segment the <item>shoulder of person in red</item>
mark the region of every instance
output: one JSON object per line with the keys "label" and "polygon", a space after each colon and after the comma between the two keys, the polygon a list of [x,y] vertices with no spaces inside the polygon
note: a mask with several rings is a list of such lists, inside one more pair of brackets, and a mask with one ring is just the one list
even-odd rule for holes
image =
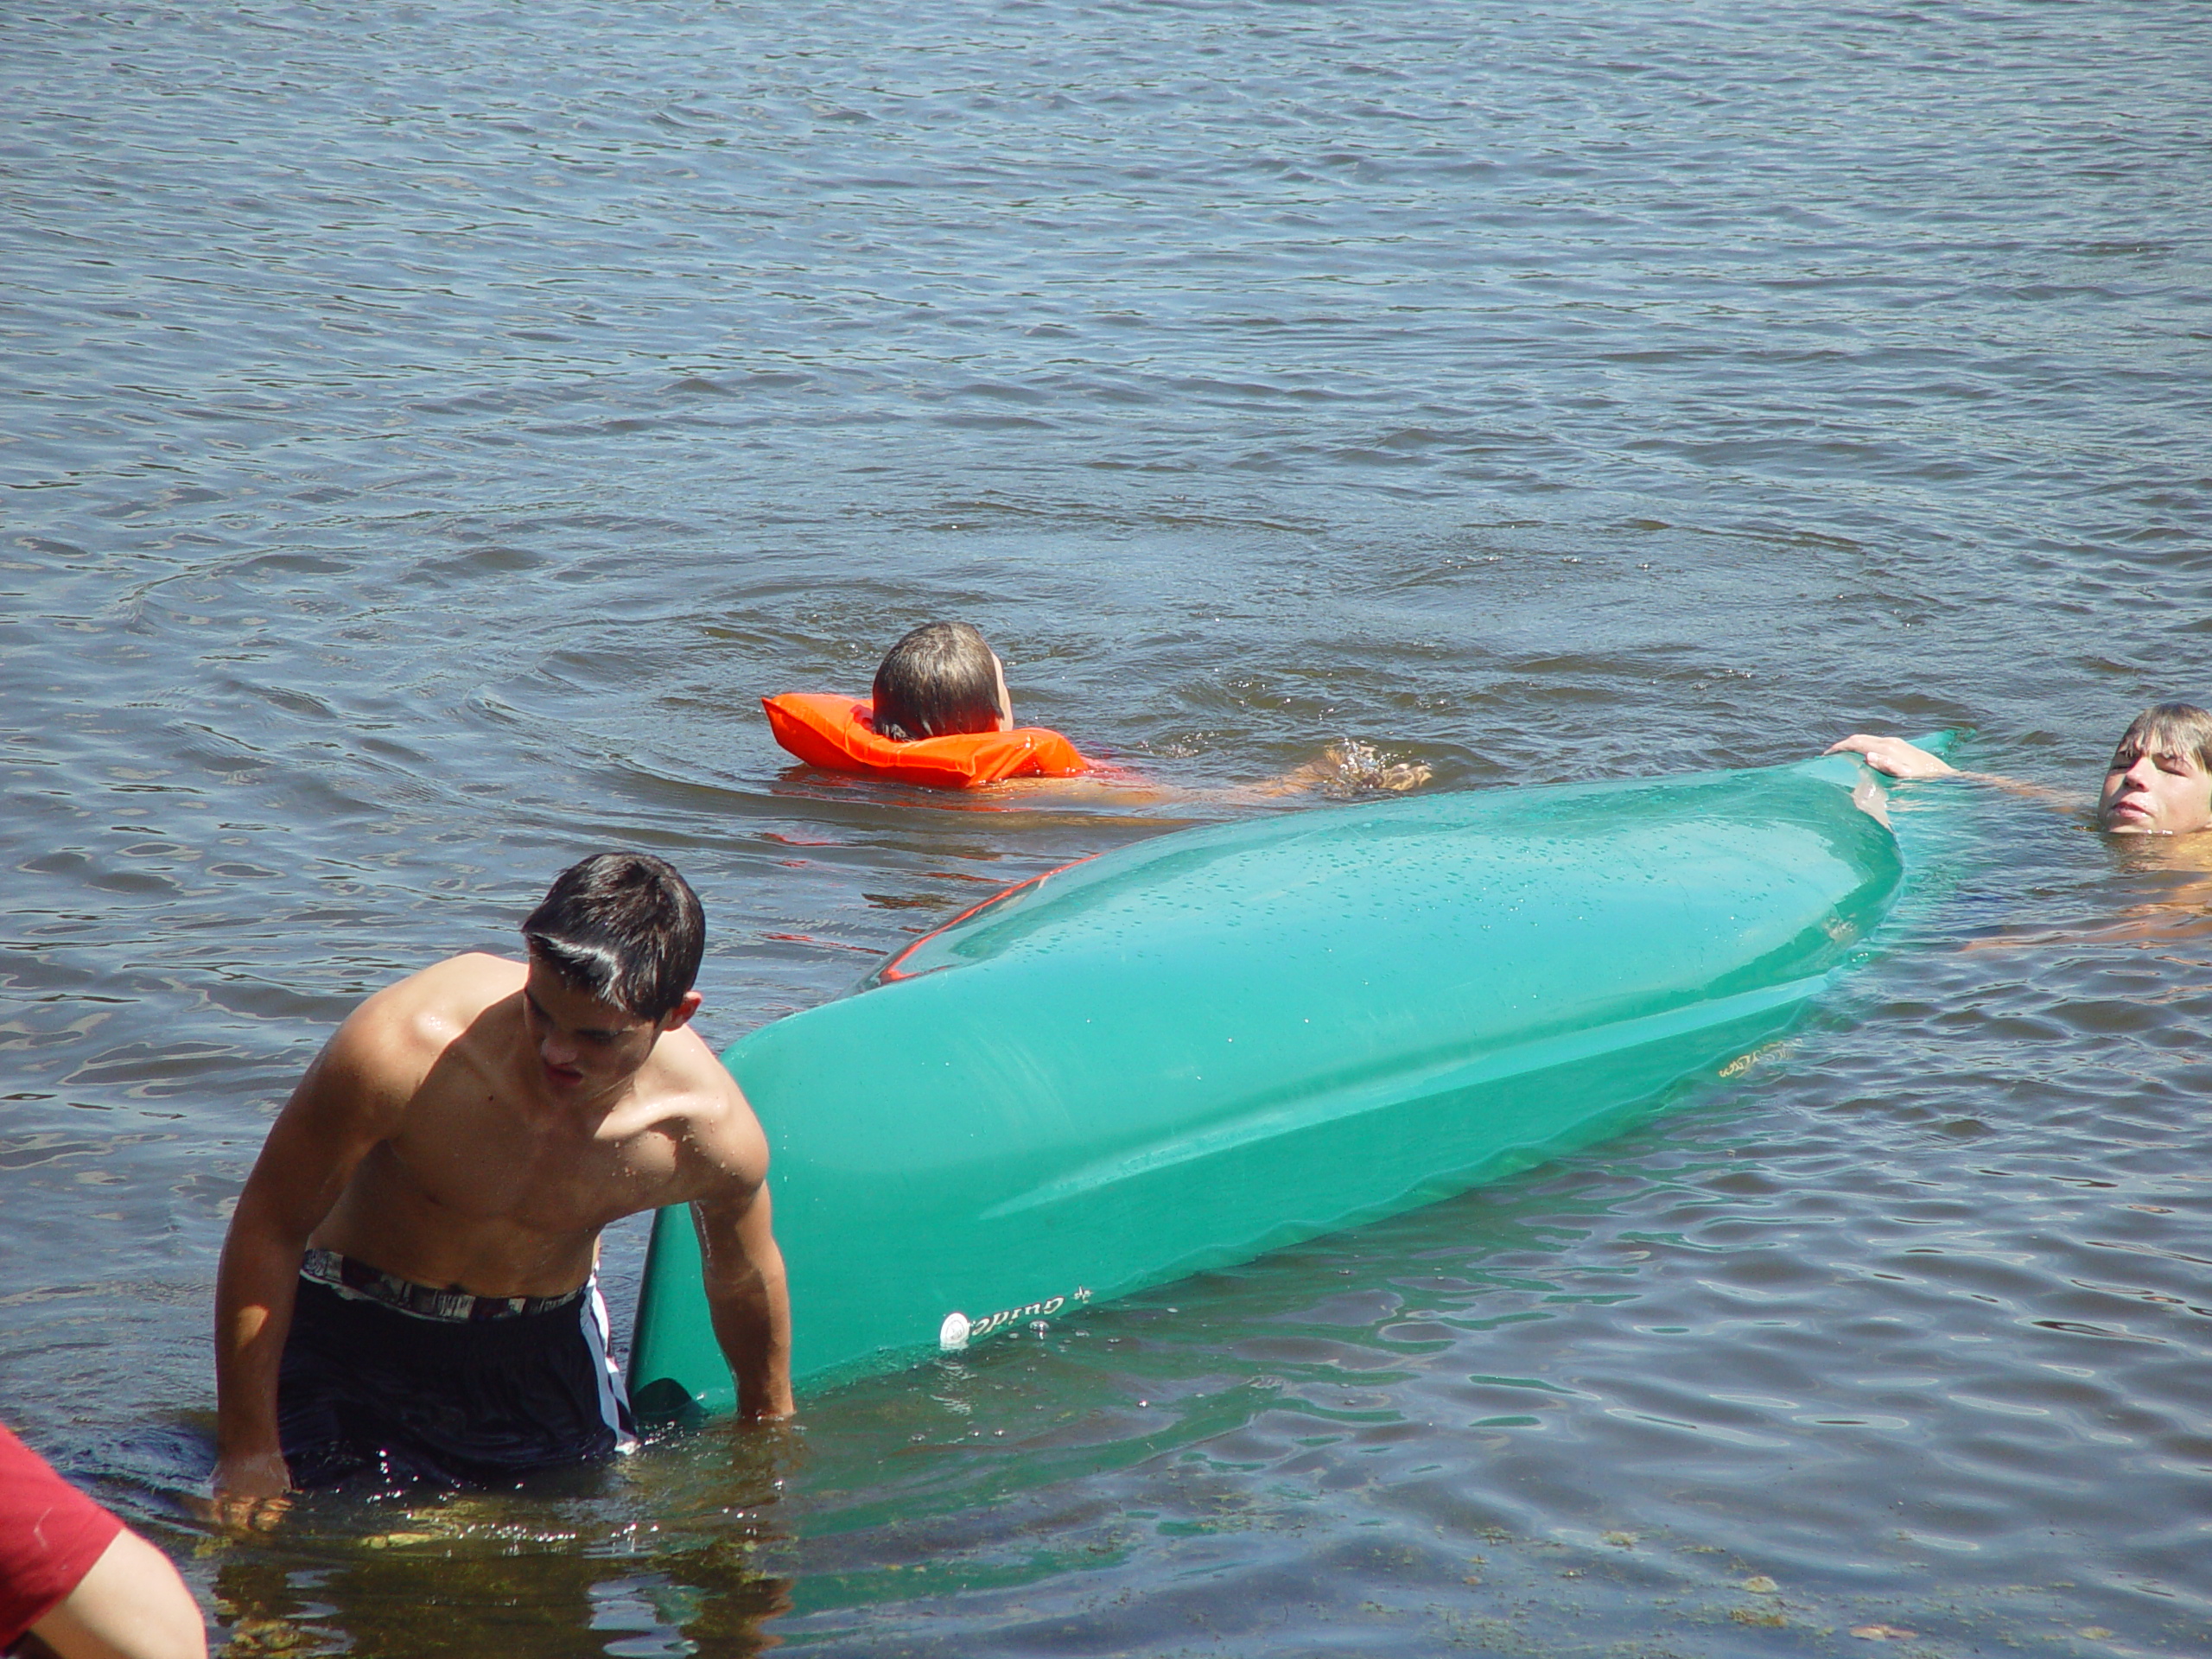
{"label": "shoulder of person in red", "polygon": [[67,1482],[11,1431],[0,1425],[0,1650],[5,1650],[69,1595],[124,1529],[120,1520]]}

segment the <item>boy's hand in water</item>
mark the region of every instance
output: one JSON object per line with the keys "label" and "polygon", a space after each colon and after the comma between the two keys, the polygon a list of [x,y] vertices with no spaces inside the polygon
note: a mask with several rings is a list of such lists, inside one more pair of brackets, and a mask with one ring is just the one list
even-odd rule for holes
{"label": "boy's hand in water", "polygon": [[212,1496],[202,1510],[203,1518],[228,1530],[271,1530],[289,1507],[291,1488],[288,1467],[281,1453],[227,1457],[219,1460],[214,1473]]}
{"label": "boy's hand in water", "polygon": [[1375,791],[1405,792],[1429,781],[1433,771],[1426,762],[1386,762],[1374,748],[1356,740],[1347,739],[1329,747],[1322,759],[1322,786],[1326,792],[1350,794]]}
{"label": "boy's hand in water", "polygon": [[1859,754],[1872,769],[1891,777],[1908,779],[1932,778],[1953,774],[1956,770],[1937,756],[1898,738],[1855,734],[1832,745],[1825,753],[1849,752]]}
{"label": "boy's hand in water", "polygon": [[1403,792],[1418,787],[1433,778],[1433,768],[1422,762],[1386,762],[1373,747],[1357,740],[1346,739],[1331,745],[1319,759],[1292,771],[1279,781],[1288,788],[1269,792],[1287,792],[1287,789],[1311,788],[1339,799],[1370,792]]}

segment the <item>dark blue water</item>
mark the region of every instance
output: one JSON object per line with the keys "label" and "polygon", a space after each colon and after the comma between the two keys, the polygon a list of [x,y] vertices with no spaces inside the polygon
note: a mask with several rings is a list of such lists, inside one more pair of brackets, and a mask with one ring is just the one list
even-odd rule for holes
{"label": "dark blue water", "polygon": [[[2210,851],[2106,844],[2063,811],[1985,786],[1921,790],[1898,817],[1917,882],[1874,957],[1789,1043],[1625,1139],[1433,1209],[1090,1313],[1080,1324],[813,1400],[791,1433],[709,1431],[560,1491],[405,1507],[308,1503],[270,1537],[222,1540],[190,1518],[212,1417],[207,1303],[226,1212],[276,1107],[332,1026],[365,990],[452,950],[501,949],[553,870],[609,843],[664,852],[706,898],[709,1037],[817,1001],[995,884],[1243,804],[931,802],[787,769],[757,715],[763,692],[860,689],[886,643],[925,617],[968,616],[1005,654],[1020,711],[1168,783],[1204,789],[1264,779],[1350,735],[1470,788],[1790,759],[1849,730],[1977,727],[1971,762],[2083,795],[2126,719],[2156,696],[2212,700],[2211,14],[2173,3],[1288,4],[56,6],[25,0],[0,17],[0,747],[7,927],[0,957],[0,1399],[18,1428],[173,1550],[232,1654],[1084,1653],[1859,1653],[1886,1630],[1913,1652],[2202,1653],[2212,1643],[2212,1198]],[[609,1241],[620,1324],[641,1249],[634,1225]]]}

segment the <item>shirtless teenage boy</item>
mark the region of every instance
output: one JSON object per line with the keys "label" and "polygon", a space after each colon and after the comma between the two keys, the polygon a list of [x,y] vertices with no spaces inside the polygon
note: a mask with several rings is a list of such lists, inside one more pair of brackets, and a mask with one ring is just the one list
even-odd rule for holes
{"label": "shirtless teenage boy", "polygon": [[691,988],[704,944],[699,901],[672,867],[647,855],[614,852],[565,870],[524,925],[527,963],[475,953],[442,962],[371,996],[346,1020],[308,1069],[273,1126],[232,1217],[218,1276],[215,1339],[219,1406],[218,1508],[232,1519],[250,1518],[257,1500],[365,1474],[383,1483],[501,1484],[531,1471],[600,1459],[634,1443],[594,1278],[599,1232],[613,1220],[659,1205],[691,1202],[701,1236],[709,1310],[747,1418],[789,1414],[789,1313],[781,1259],[771,1230],[765,1137],[734,1083],[687,1023],[702,1000]]}
{"label": "shirtless teenage boy", "polygon": [[[2163,702],[2142,711],[2122,734],[2104,778],[2096,815],[2098,829],[2115,834],[2183,834],[2212,828],[2212,712],[2183,702]],[[1857,752],[1877,770],[1904,779],[1961,775],[1945,761],[1899,738],[1860,734],[1840,741],[1827,752]]]}

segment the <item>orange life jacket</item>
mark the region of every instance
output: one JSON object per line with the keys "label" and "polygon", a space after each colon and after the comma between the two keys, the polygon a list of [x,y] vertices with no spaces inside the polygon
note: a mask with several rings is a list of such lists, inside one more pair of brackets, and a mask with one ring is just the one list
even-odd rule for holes
{"label": "orange life jacket", "polygon": [[1046,728],[1028,728],[898,741],[877,734],[872,724],[872,702],[831,695],[794,693],[762,699],[772,734],[780,747],[808,764],[835,770],[862,772],[926,787],[968,788],[1020,777],[1069,777],[1087,772],[1092,766],[1063,735]]}

